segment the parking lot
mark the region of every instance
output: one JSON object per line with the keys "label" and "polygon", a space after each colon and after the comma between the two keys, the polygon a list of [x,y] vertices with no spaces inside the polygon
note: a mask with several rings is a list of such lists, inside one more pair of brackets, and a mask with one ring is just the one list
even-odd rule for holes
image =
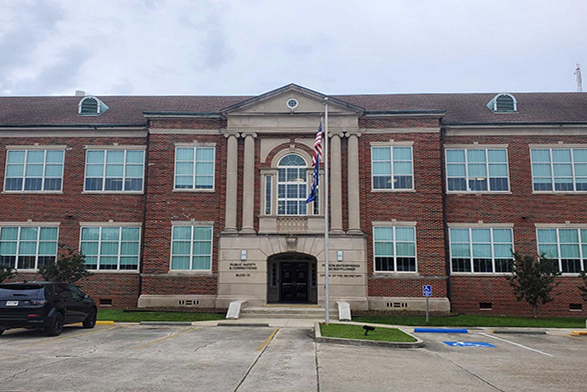
{"label": "parking lot", "polygon": [[[118,324],[109,326],[97,326],[93,331],[69,326],[60,337],[49,338],[37,331],[11,330],[0,337],[0,391],[380,391],[384,390],[485,391],[586,391],[587,337],[571,337],[568,331],[550,330],[548,335],[493,334],[487,329],[471,330],[469,334],[418,334],[425,342],[425,347],[418,349],[392,349],[380,347],[315,344],[309,328],[269,328],[193,326],[145,326],[129,324]],[[478,343],[489,343],[495,347],[483,347]]]}

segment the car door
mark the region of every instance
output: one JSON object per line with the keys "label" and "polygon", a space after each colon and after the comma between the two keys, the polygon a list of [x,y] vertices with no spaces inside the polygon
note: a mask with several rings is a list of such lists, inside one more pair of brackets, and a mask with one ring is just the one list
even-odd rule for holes
{"label": "car door", "polygon": [[76,301],[76,309],[77,317],[79,317],[79,321],[84,321],[89,313],[92,309],[94,305],[93,301],[75,285],[71,284],[69,288],[73,293],[74,298]]}
{"label": "car door", "polygon": [[75,286],[71,284],[67,284],[67,289],[71,296],[71,301],[68,309],[68,313],[71,313],[73,320],[72,322],[80,322],[84,320],[86,316],[85,306],[84,301],[84,296],[80,290]]}

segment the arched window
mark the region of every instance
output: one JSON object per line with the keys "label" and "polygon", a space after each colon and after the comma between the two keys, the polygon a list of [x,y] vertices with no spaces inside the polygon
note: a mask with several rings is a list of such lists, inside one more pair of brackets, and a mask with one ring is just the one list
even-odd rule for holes
{"label": "arched window", "polygon": [[96,97],[89,96],[83,98],[78,105],[78,114],[88,116],[94,116],[101,115],[110,108]]}
{"label": "arched window", "polygon": [[307,173],[306,175],[307,163],[303,158],[295,154],[290,154],[285,156],[279,161],[278,168],[278,188],[277,207],[279,215],[307,215],[307,210],[306,200],[307,196]]}
{"label": "arched window", "polygon": [[510,94],[502,93],[497,95],[487,104],[488,108],[494,112],[499,113],[511,113],[517,111],[517,102],[514,96]]}

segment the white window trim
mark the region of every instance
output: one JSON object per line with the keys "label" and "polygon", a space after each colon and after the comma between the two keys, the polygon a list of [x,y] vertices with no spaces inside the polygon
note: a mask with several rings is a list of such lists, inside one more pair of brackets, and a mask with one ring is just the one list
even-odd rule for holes
{"label": "white window trim", "polygon": [[[475,145],[463,146],[465,145],[458,147],[449,147],[445,146],[444,152],[445,156],[445,172],[446,190],[447,194],[511,194],[511,179],[509,167],[509,152],[507,146],[503,148],[504,145]],[[488,190],[484,191],[474,191],[470,190],[469,181],[469,171],[467,150],[485,150],[486,154],[486,162],[485,162],[487,174],[486,178],[487,182]],[[500,191],[496,191],[490,190],[490,178],[506,178],[504,177],[490,177],[489,172],[489,160],[487,151],[492,149],[501,150],[505,150],[506,154],[507,178],[508,182],[508,190]],[[459,190],[449,190],[448,179],[449,179],[448,172],[448,165],[447,152],[450,150],[465,150],[465,159],[464,163],[465,167],[465,178],[467,189],[463,191]],[[450,177],[454,179],[459,177]]]}
{"label": "white window trim", "polygon": [[[413,142],[396,142],[391,140],[388,142],[371,142],[370,158],[371,164],[371,192],[415,192],[415,182],[414,159],[414,153]],[[393,148],[396,147],[411,147],[411,166],[412,188],[402,188],[396,189],[393,181],[394,173],[394,155]],[[375,148],[383,148],[388,147],[390,150],[391,176],[392,180],[392,188],[387,189],[374,188],[374,178],[373,165],[374,167],[373,150]]]}
{"label": "white window trim", "polygon": [[[140,191],[136,190],[129,191],[123,190],[119,191],[115,190],[105,190],[106,178],[107,155],[108,151],[124,151],[124,157],[122,183],[124,188],[126,179],[127,151],[145,151],[145,146],[130,146],[133,147],[144,147],[142,148],[125,148],[129,146],[85,146],[86,150],[85,159],[84,172],[83,189],[82,194],[143,194],[145,186],[145,173],[146,169],[145,165],[146,159],[146,151],[143,155],[143,160],[142,164],[143,168],[142,177],[142,186]],[[102,190],[86,190],[87,171],[88,163],[88,151],[104,151],[105,155],[104,155],[102,183]],[[91,177],[95,179],[99,177]],[[130,178],[136,178],[135,176]],[[108,148],[101,148],[106,147]]]}
{"label": "white window trim", "polygon": [[[488,224],[480,223],[476,225],[472,224],[467,225],[463,224],[448,224],[449,230],[449,260],[451,275],[474,276],[506,276],[511,275],[511,272],[495,272],[495,261],[493,233],[493,229],[510,229],[512,236],[512,252],[515,252],[515,242],[513,224]],[[493,272],[474,272],[473,256],[472,251],[473,253],[472,229],[490,229],[491,250],[492,254],[491,259]],[[469,229],[469,259],[471,268],[471,272],[453,272],[452,259],[452,251],[451,228],[458,229]],[[514,259],[512,255],[512,260]]]}
{"label": "white window trim", "polygon": [[[8,178],[7,174],[8,164],[8,153],[6,154],[4,176],[3,193],[8,194],[63,194],[64,180],[65,154],[66,146],[61,145],[47,146],[34,145],[32,146],[6,146],[7,151],[25,151],[25,157],[22,179],[23,181],[21,190],[6,190],[6,183]],[[27,159],[29,150],[44,151],[43,171],[42,180],[42,188],[44,188],[46,178],[45,174],[47,154],[48,151],[64,151],[63,158],[61,176],[61,186],[59,190],[25,190]],[[51,178],[59,178],[57,177],[48,177]]]}
{"label": "white window trim", "polygon": [[587,230],[587,224],[574,224],[563,225],[539,224],[535,224],[536,246],[537,254],[540,254],[539,246],[538,229],[554,229],[556,230],[558,258],[554,258],[550,260],[558,261],[558,269],[561,273],[561,277],[575,277],[579,275],[579,273],[571,272],[562,272],[562,267],[561,246],[559,230],[564,229],[562,230],[568,229],[577,230],[578,232],[579,259],[583,270],[587,268],[587,263],[585,263],[584,259],[587,255],[583,255],[583,244],[581,240],[581,236],[580,229]]}
{"label": "white window trim", "polygon": [[[174,153],[174,163],[173,184],[173,188],[172,192],[216,192],[215,186],[216,180],[216,160],[217,158],[216,143],[199,143],[195,141],[192,143],[176,143]],[[192,148],[194,151],[194,171],[192,176],[193,178],[193,188],[176,188],[177,164],[177,148]],[[212,188],[196,189],[195,187],[196,179],[197,149],[200,148],[213,148],[214,152],[212,180]]]}
{"label": "white window trim", "polygon": [[[6,227],[15,227],[19,229],[17,238],[16,243],[17,243],[15,259],[15,271],[25,273],[30,273],[38,271],[38,262],[39,254],[40,236],[41,228],[57,228],[57,233],[55,261],[57,261],[58,256],[59,252],[59,227],[60,223],[48,222],[43,223],[37,222],[0,222],[0,229]],[[21,228],[25,228],[27,227],[36,227],[40,229],[37,232],[36,248],[35,259],[35,269],[18,269],[18,261],[20,245]],[[43,242],[49,242],[48,240]]]}
{"label": "white window trim", "polygon": [[[538,145],[530,145],[531,172],[532,190],[532,194],[583,194],[587,193],[587,190],[576,190],[576,181],[575,168],[574,155],[573,153],[575,149],[583,149],[587,150],[587,145],[579,145],[582,147],[569,147],[570,145],[566,146],[561,144],[562,145],[552,145],[541,147],[537,147]],[[574,190],[557,191],[555,188],[554,164],[552,154],[553,149],[566,149],[570,150],[571,161],[568,163],[571,165],[573,186]],[[534,173],[533,169],[534,163],[532,159],[532,149],[545,149],[549,150],[550,165],[551,173],[550,180],[551,178],[553,189],[547,191],[534,189]],[[535,164],[545,164],[547,163],[539,162]],[[546,178],[545,176],[540,178]]]}
{"label": "white window trim", "polygon": [[[87,270],[93,273],[118,273],[139,274],[141,265],[142,233],[142,224],[134,222],[101,222],[80,222],[79,247],[78,249],[82,250],[82,232],[84,228],[100,228],[100,234],[98,242],[98,251],[96,269],[89,269]],[[101,255],[100,255],[102,240],[102,228],[111,228],[116,227],[120,228],[119,233],[118,245],[117,266],[117,270],[100,270],[100,261]],[[138,239],[139,247],[137,269],[127,270],[121,270],[120,267],[122,236],[122,228],[139,228],[139,241]]]}
{"label": "white window trim", "polygon": [[[373,273],[376,274],[386,275],[399,274],[403,275],[408,274],[418,274],[418,261],[417,238],[416,222],[402,222],[392,221],[390,222],[372,222],[372,238],[373,260]],[[394,251],[394,271],[377,271],[376,266],[375,236],[374,232],[376,227],[389,227],[393,228],[393,233],[394,237],[393,241]],[[397,252],[396,227],[410,227],[414,229],[414,247],[415,271],[397,271]]]}
{"label": "white window trim", "polygon": [[[172,221],[170,243],[169,274],[203,274],[207,275],[212,273],[214,249],[214,222],[180,221],[182,222]],[[205,227],[211,229],[210,250],[210,269],[200,269],[196,270],[192,269],[172,269],[173,251],[173,231],[174,227],[191,227],[190,250],[190,266],[193,267],[193,227]]]}
{"label": "white window trim", "polygon": [[[512,94],[508,93],[498,93],[493,99],[493,110],[491,110],[495,113],[506,113],[504,114],[511,113],[517,113],[517,99]],[[497,99],[502,96],[507,96],[511,98],[512,98],[513,104],[513,111],[498,111],[497,108]]]}

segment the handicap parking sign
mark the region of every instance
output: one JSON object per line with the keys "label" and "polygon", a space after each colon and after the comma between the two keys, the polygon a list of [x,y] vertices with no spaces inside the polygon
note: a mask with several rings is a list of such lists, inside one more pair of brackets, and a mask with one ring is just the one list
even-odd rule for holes
{"label": "handicap parking sign", "polygon": [[452,347],[484,347],[482,348],[489,347],[495,347],[495,346],[489,343],[483,342],[473,342],[453,341],[444,341],[445,344]]}
{"label": "handicap parking sign", "polygon": [[428,297],[432,295],[432,290],[431,285],[423,285],[423,296],[424,296]]}

